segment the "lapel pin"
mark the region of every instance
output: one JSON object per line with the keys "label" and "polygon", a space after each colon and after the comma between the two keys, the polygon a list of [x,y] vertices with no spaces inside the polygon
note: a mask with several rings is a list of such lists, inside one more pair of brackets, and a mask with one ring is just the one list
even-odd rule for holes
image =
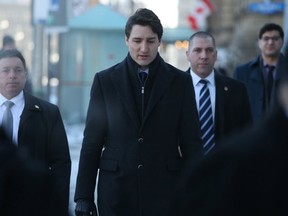
{"label": "lapel pin", "polygon": [[34,105],[35,108],[38,109],[39,109],[39,106],[38,105]]}
{"label": "lapel pin", "polygon": [[228,91],[228,87],[226,85],[224,88],[225,91]]}

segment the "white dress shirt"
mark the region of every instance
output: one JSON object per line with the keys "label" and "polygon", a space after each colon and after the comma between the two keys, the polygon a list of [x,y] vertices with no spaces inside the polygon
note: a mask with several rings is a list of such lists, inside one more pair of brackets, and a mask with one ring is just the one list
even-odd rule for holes
{"label": "white dress shirt", "polygon": [[[11,111],[13,116],[13,142],[16,144],[18,144],[18,134],[20,119],[20,117],[23,111],[25,102],[24,101],[24,95],[22,90],[18,95],[11,99],[10,100],[15,104],[11,107]],[[8,100],[1,94],[0,95],[0,121],[2,126],[3,115],[6,108],[7,107],[3,104]]]}
{"label": "white dress shirt", "polygon": [[[212,107],[213,118],[215,121],[215,111],[216,95],[215,78],[214,74],[214,70],[205,78],[204,78],[207,82],[207,86],[209,90],[210,94],[211,103]],[[198,82],[203,78],[200,77],[190,69],[190,73],[192,78],[192,81],[195,93],[195,97],[198,111],[199,113],[199,105],[200,91],[203,86],[204,85]]]}

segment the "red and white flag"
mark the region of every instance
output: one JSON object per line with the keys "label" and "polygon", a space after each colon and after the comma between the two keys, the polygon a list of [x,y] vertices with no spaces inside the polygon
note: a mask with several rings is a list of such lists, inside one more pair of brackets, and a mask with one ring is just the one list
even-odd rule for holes
{"label": "red and white flag", "polygon": [[191,28],[196,31],[197,31],[206,27],[206,21],[207,17],[211,15],[214,11],[214,7],[210,0],[197,0],[193,6],[192,10],[191,11],[188,16],[188,20]]}

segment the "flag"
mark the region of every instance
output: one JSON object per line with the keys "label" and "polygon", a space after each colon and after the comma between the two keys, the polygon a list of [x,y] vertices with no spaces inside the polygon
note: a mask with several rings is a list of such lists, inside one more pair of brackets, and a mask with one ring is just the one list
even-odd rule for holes
{"label": "flag", "polygon": [[206,21],[207,17],[211,15],[214,11],[214,5],[212,4],[210,0],[197,0],[195,3],[188,16],[188,21],[190,25],[190,26],[193,30],[197,31],[206,27]]}

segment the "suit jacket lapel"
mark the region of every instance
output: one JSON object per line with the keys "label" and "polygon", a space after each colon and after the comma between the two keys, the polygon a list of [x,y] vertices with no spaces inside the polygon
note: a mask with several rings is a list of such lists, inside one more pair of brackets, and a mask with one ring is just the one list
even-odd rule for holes
{"label": "suit jacket lapel", "polygon": [[42,110],[38,101],[36,98],[24,92],[24,96],[25,104],[24,109],[21,115],[20,120],[19,129],[20,131],[21,126],[25,123],[27,119],[29,119],[32,114],[36,112],[38,112]]}
{"label": "suit jacket lapel", "polygon": [[224,126],[225,113],[228,111],[229,113],[229,110],[226,110],[225,103],[226,105],[225,101],[227,101],[226,97],[229,90],[229,86],[225,83],[221,77],[221,75],[218,75],[215,71],[215,136],[218,137],[222,130]]}

